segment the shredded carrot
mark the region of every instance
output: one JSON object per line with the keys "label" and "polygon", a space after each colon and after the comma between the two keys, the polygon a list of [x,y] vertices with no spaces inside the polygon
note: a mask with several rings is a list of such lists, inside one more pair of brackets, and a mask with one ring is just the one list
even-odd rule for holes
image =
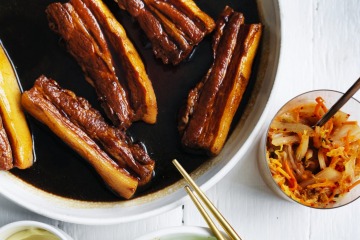
{"label": "shredded carrot", "polygon": [[360,179],[358,180],[351,185],[348,189],[349,191],[355,187],[360,184]]}
{"label": "shredded carrot", "polygon": [[332,157],[330,162],[329,167],[334,168],[335,168],[338,163],[341,159],[339,156],[334,156],[336,157]]}
{"label": "shredded carrot", "polygon": [[299,122],[300,120],[300,109],[298,109],[294,112],[296,113],[295,118],[296,122]]}
{"label": "shredded carrot", "polygon": [[313,139],[313,143],[315,148],[319,148],[321,145],[321,138],[320,127],[318,126],[317,125],[314,132],[315,132]]}
{"label": "shredded carrot", "polygon": [[283,167],[282,166],[281,162],[276,159],[275,158],[273,162],[272,160],[272,163],[279,167]]}
{"label": "shredded carrot", "polygon": [[321,107],[320,104],[317,104],[314,111],[314,115],[318,118],[321,118],[320,111]]}
{"label": "shredded carrot", "polygon": [[278,173],[281,173],[284,177],[290,181],[291,177],[290,175],[281,168],[280,167],[275,169],[278,171],[280,172]]}
{"label": "shredded carrot", "polygon": [[323,112],[327,112],[327,109],[325,105],[324,106],[324,101],[321,97],[317,97],[315,100],[317,103],[316,107],[315,105],[315,109],[314,113],[316,117],[317,116],[319,119],[322,115],[322,113],[321,115],[320,110],[323,110]]}
{"label": "shredded carrot", "polygon": [[329,180],[326,180],[326,181],[318,183],[312,184],[307,186],[307,188],[311,189],[318,188],[331,187],[329,188],[337,186],[335,184],[335,183]]}
{"label": "shredded carrot", "polygon": [[298,186],[297,181],[295,177],[293,172],[289,166],[287,161],[285,159],[284,163],[284,167],[286,172],[287,172],[290,177],[289,182],[289,186],[291,190],[297,189]]}
{"label": "shredded carrot", "polygon": [[351,131],[349,130],[346,135],[343,139],[345,147],[344,151],[347,152],[349,151],[350,147],[350,139]]}
{"label": "shredded carrot", "polygon": [[342,123],[345,125],[356,125],[359,123],[356,121],[347,121]]}
{"label": "shredded carrot", "polygon": [[314,100],[319,104],[324,102],[323,98],[319,97],[318,97]]}

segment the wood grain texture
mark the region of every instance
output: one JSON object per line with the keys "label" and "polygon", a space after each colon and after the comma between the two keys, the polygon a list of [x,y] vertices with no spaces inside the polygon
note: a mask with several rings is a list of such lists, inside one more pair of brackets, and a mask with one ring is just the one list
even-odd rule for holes
{"label": "wood grain texture", "polygon": [[[343,1],[339,0],[280,0],[280,5],[282,21],[282,44],[281,59],[274,91],[270,99],[270,106],[268,118],[287,100],[301,93],[309,90],[326,88],[345,92],[360,75],[360,7],[360,1],[354,0]],[[330,210],[318,210],[302,207],[280,199],[272,193],[261,179],[257,166],[258,143],[256,141],[253,146],[228,175],[206,192],[209,197],[245,240],[257,240],[262,239],[275,240],[347,240],[358,239],[360,235],[360,229],[357,225],[360,220],[360,200],[338,209]],[[110,240],[120,239],[129,240],[148,232],[172,226],[188,225],[207,226],[190,200],[185,203],[184,210],[180,207],[174,210],[152,218],[130,223],[107,226],[87,226],[60,222],[43,217],[23,209],[5,199],[0,197],[0,225],[19,220],[29,219],[49,223],[59,227],[67,232],[76,239],[83,240],[93,240],[97,239]],[[360,91],[354,97],[360,100]]]}

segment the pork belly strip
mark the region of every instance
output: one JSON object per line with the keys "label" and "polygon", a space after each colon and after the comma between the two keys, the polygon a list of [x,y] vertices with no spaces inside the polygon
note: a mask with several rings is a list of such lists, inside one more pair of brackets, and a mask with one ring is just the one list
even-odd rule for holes
{"label": "pork belly strip", "polygon": [[213,41],[213,47],[215,59],[207,74],[199,84],[189,93],[186,105],[180,112],[179,130],[182,137],[182,143],[185,148],[205,152],[209,155],[217,155],[221,150],[226,140],[232,120],[239,105],[250,78],[252,63],[260,40],[262,28],[261,24],[252,24],[248,25],[244,24],[244,19],[241,13],[235,12],[227,6],[221,15],[216,28]]}
{"label": "pork belly strip", "polygon": [[13,168],[13,159],[11,147],[7,134],[3,125],[1,117],[0,118],[0,154],[1,152],[0,159],[0,170],[9,170]]}
{"label": "pork belly strip", "polygon": [[129,172],[122,168],[107,155],[84,131],[74,124],[66,117],[55,106],[44,94],[41,88],[35,86],[22,94],[21,103],[25,110],[38,120],[49,127],[54,133],[66,143],[81,156],[88,161],[112,191],[121,196],[127,199],[131,198],[137,189],[138,181],[135,177],[131,176]]}
{"label": "pork belly strip", "polygon": [[189,56],[194,46],[200,43],[203,38],[214,29],[215,24],[212,18],[198,8],[196,4],[191,0],[174,1],[154,0],[115,0],[121,8],[129,12],[138,22],[152,44],[153,50],[156,57],[161,59],[165,64],[170,63],[176,65]]}
{"label": "pork belly strip", "polygon": [[127,36],[124,28],[116,19],[102,1],[96,0],[71,0],[72,3],[79,2],[83,2],[95,16],[99,23],[116,54],[115,58],[119,59],[119,61],[125,74],[123,81],[129,92],[131,106],[135,113],[134,120],[142,120],[147,123],[154,124],[157,119],[157,102],[154,90],[151,81],[148,76],[141,58],[134,46]]}
{"label": "pork belly strip", "polygon": [[[57,3],[50,4],[46,11],[48,16],[50,28],[60,35],[65,41],[68,50],[74,57],[82,68],[86,76],[87,81],[95,87],[98,96],[107,115],[115,125],[125,129],[129,127],[133,121],[139,120],[143,120],[148,123],[155,123],[157,116],[157,106],[156,97],[150,80],[147,74],[143,63],[134,46],[128,38],[124,29],[107,8],[100,0],[73,0],[68,3],[63,4]],[[121,67],[126,76],[119,79]],[[116,65],[119,62],[121,66]]]}
{"label": "pork belly strip", "polygon": [[148,38],[152,45],[153,51],[157,58],[161,58],[164,63],[172,62],[174,64],[178,62],[181,54],[181,51],[175,43],[170,38],[169,34],[165,31],[163,26],[159,19],[155,17],[153,13],[146,7],[144,2],[140,0],[136,0],[122,1],[119,0],[118,3],[121,8],[128,11],[138,22],[140,26]]}
{"label": "pork belly strip", "polygon": [[91,107],[90,103],[85,99],[77,96],[70,90],[63,89],[53,80],[42,76],[37,79],[34,85],[44,96],[47,99],[74,124],[85,132],[93,140],[104,148],[106,153],[113,157],[119,166],[128,170],[139,179],[139,185],[143,185],[149,182],[152,176],[155,163],[148,155],[141,146],[132,143],[130,139],[119,129],[108,125],[104,120],[98,111]]}

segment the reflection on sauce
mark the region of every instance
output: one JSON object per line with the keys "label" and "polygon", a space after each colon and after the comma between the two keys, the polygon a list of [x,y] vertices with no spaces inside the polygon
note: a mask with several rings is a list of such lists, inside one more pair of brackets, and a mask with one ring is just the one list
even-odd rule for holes
{"label": "reflection on sauce", "polygon": [[23,230],[16,233],[7,238],[6,240],[61,240],[61,239],[50,232],[46,230],[38,228],[28,228],[30,229]]}

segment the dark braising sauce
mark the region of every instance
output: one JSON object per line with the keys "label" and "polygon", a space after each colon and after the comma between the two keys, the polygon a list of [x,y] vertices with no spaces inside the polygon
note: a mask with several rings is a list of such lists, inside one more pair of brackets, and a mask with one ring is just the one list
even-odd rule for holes
{"label": "dark braising sauce", "polygon": [[[155,59],[154,55],[137,23],[125,12],[119,9],[114,1],[109,0],[105,2],[126,30],[142,58],[154,87],[157,98],[159,111],[158,120],[155,125],[150,125],[140,122],[134,123],[128,132],[135,141],[143,143],[146,147],[148,152],[156,162],[155,176],[149,185],[138,190],[135,197],[151,193],[170,185],[181,178],[170,161],[175,158],[179,160],[186,170],[190,172],[196,169],[205,161],[210,159],[205,156],[188,154],[181,149],[180,138],[177,129],[177,114],[190,89],[204,76],[212,62],[211,35],[205,38],[195,50],[191,57],[177,66],[165,65],[159,59]],[[49,29],[45,13],[46,6],[55,1],[43,0],[14,0],[0,2],[0,38],[3,42],[14,63],[24,90],[31,89],[36,78],[43,74],[57,80],[62,87],[72,90],[79,96],[85,97],[96,109],[101,110],[96,98],[95,90],[85,81],[84,76],[80,68],[63,46],[58,36]],[[11,171],[16,176],[38,188],[56,195],[79,200],[108,202],[121,200],[108,190],[89,164],[73,151],[48,129],[30,116],[29,119],[35,142],[36,162],[30,169],[24,170],[15,169]],[[247,24],[259,22],[256,2],[248,0],[202,0],[196,2],[200,8],[215,19],[226,5],[244,13]],[[255,82],[251,80],[242,103],[234,121],[238,122]],[[259,61],[258,56],[253,67],[255,72]]]}

